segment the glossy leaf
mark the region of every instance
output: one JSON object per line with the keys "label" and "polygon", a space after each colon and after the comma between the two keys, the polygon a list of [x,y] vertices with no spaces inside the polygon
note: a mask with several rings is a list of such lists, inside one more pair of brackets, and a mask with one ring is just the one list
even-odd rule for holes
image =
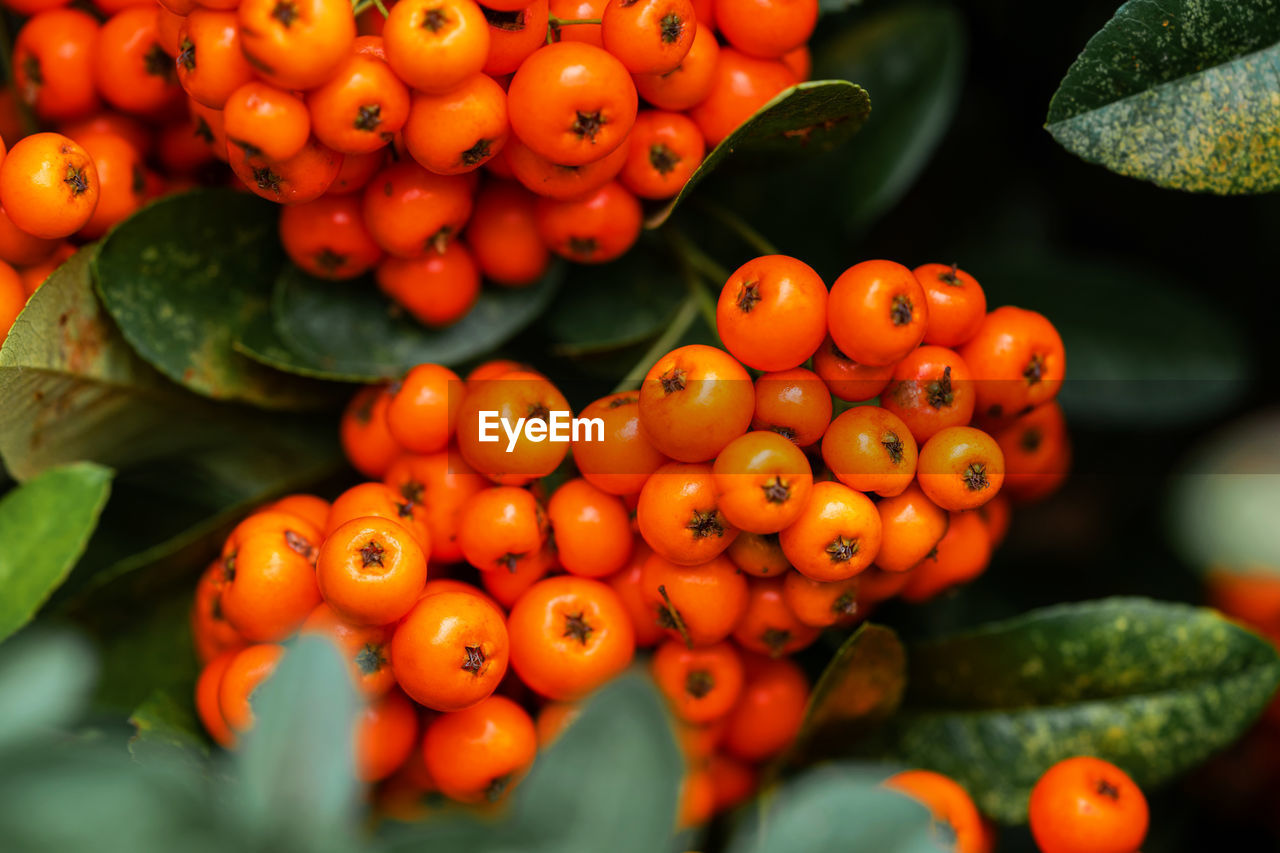
{"label": "glossy leaf", "polygon": [[963,782],[983,811],[1005,822],[1025,822],[1028,793],[1040,775],[1057,761],[1078,754],[1096,755],[1119,765],[1143,788],[1169,781],[1234,741],[1250,726],[1280,685],[1280,657],[1267,641],[1210,610],[1143,599],[1112,599],[1049,608],[914,647],[910,657],[908,700],[885,736],[890,755],[908,765],[935,769]]}
{"label": "glossy leaf", "polygon": [[0,349],[0,433],[0,458],[17,479],[26,479],[52,466],[87,458],[120,469],[145,458],[182,449],[215,435],[216,407],[176,387],[136,356],[102,309],[92,287],[90,264],[96,248],[90,245],[70,258],[35,292]]}
{"label": "glossy leaf", "polygon": [[486,286],[472,310],[455,325],[432,330],[415,321],[385,296],[366,278],[350,282],[333,282],[316,279],[291,266],[285,269],[276,284],[273,309],[279,341],[314,375],[349,381],[374,382],[398,377],[418,363],[433,362],[452,366],[483,354],[501,345],[530,324],[550,303],[564,276],[563,265],[556,263],[540,281],[528,287],[511,289]]}
{"label": "glossy leaf", "polygon": [[1068,71],[1050,104],[1046,127],[1059,143],[1083,159],[1121,174],[1175,189],[1222,194],[1265,193],[1280,188],[1280,101],[1276,97],[1275,67],[1280,58],[1280,4],[1273,0],[1129,0],[1091,40]]}
{"label": "glossy leaf", "polygon": [[818,159],[804,173],[816,187],[824,178],[839,182],[829,191],[841,205],[838,212],[852,226],[865,224],[893,205],[902,196],[926,165],[952,120],[959,98],[965,67],[965,38],[963,21],[953,8],[931,4],[899,4],[873,15],[859,18],[834,37],[823,42],[813,57],[816,75],[859,81],[876,103],[873,115],[846,152]]}
{"label": "glossy leaf", "polygon": [[249,194],[230,190],[204,190],[172,196],[145,207],[112,231],[103,242],[93,265],[102,304],[118,324],[126,340],[141,357],[173,381],[209,398],[251,403],[264,408],[290,409],[320,406],[330,401],[330,390],[269,369],[233,350],[238,330],[269,301],[271,284],[285,260],[276,229],[277,208]]}
{"label": "glossy leaf", "polygon": [[693,191],[697,185],[722,164],[730,155],[750,151],[766,151],[774,155],[785,152],[800,153],[810,156],[816,151],[830,150],[856,134],[870,115],[871,103],[867,92],[860,86],[845,80],[818,80],[799,84],[780,93],[756,112],[710,152],[674,199],[646,219],[646,228],[659,227]]}
{"label": "glossy leaf", "polygon": [[56,588],[64,581],[83,552],[95,528],[110,491],[112,471],[91,463],[79,463],[49,470],[7,493],[0,500],[0,642],[30,621]]}
{"label": "glossy leaf", "polygon": [[728,853],[823,853],[837,849],[846,853],[941,853],[951,848],[940,835],[927,809],[915,800],[881,786],[889,771],[862,765],[834,763],[793,778],[768,798],[757,825],[748,824],[732,838]]}
{"label": "glossy leaf", "polygon": [[844,751],[860,737],[892,715],[900,703],[906,683],[906,656],[904,648],[891,628],[863,622],[844,642],[823,671],[811,694],[803,726],[794,748],[795,760],[803,760],[805,756],[828,757]]}

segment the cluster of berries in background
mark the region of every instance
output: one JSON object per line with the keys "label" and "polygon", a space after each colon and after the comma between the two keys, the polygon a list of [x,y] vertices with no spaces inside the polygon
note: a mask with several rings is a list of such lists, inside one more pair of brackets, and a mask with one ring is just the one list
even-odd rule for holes
{"label": "cluster of berries in background", "polygon": [[253,721],[249,697],[282,653],[279,644],[300,631],[327,633],[346,651],[353,676],[370,701],[355,738],[362,779],[383,782],[384,799],[404,803],[429,790],[466,803],[500,796],[574,714],[575,702],[631,664],[639,649],[653,649],[647,665],[670,705],[689,761],[680,820],[692,826],[753,793],[760,765],[788,748],[801,726],[811,685],[792,655],[816,642],[824,629],[847,629],[892,596],[920,601],[980,575],[1010,522],[1010,499],[1042,498],[1062,481],[1070,451],[1056,398],[1066,368],[1062,341],[1044,316],[1010,306],[989,311],[977,280],[951,265],[906,266],[877,259],[852,266],[828,288],[812,268],[788,256],[754,258],[731,275],[720,293],[716,326],[726,348],[686,345],[659,357],[637,390],[609,394],[576,413],[583,427],[570,443],[539,440],[536,429],[482,441],[481,412],[545,427],[572,410],[561,390],[538,372],[510,361],[490,361],[462,377],[440,365],[420,365],[393,385],[365,387],[351,400],[340,429],[351,464],[368,479],[332,501],[294,495],[244,520],[199,584],[193,619],[204,670],[198,690],[199,712],[213,736],[227,745]]}
{"label": "cluster of berries in background", "polygon": [[642,200],[674,197],[712,147],[774,96],[809,75],[807,42],[818,17],[818,0],[458,0],[409,0],[353,4],[337,0],[96,0],[92,9],[66,8],[67,0],[4,0],[8,9],[29,17],[18,31],[13,58],[14,87],[35,119],[59,131],[27,135],[13,100],[0,105],[0,135],[14,147],[0,181],[0,261],[31,269],[25,291],[8,269],[0,270],[0,320],[16,315],[31,290],[65,254],[57,240],[97,238],[149,198],[198,183],[224,183],[234,173],[234,184],[283,205],[279,235],[295,264],[318,277],[346,280],[373,271],[379,287],[425,325],[444,326],[466,315],[485,280],[507,288],[530,285],[545,273],[551,253],[582,263],[607,262],[629,249],[642,230]]}

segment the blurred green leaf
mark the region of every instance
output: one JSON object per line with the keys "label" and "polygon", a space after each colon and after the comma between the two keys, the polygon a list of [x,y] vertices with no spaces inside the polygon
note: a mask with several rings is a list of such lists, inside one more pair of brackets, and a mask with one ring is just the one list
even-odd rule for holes
{"label": "blurred green leaf", "polygon": [[1075,755],[1095,755],[1119,765],[1143,788],[1169,781],[1233,742],[1255,719],[1280,685],[1280,657],[1269,643],[1211,610],[1142,599],[1111,599],[1048,608],[911,648],[908,697],[903,710],[881,736],[888,753],[905,764],[937,770],[963,783],[984,812],[1010,824],[1026,820],[1027,797],[1036,780],[1054,763]]}
{"label": "blurred green leaf", "polygon": [[875,112],[847,151],[820,158],[806,166],[805,173],[818,187],[823,177],[840,182],[827,190],[841,206],[840,213],[852,228],[870,221],[896,203],[926,165],[951,122],[959,97],[965,69],[965,34],[962,18],[950,7],[921,3],[897,5],[871,16],[857,18],[834,37],[821,42],[813,57],[816,76],[857,80],[875,100]]}
{"label": "blurred green leaf", "polygon": [[837,763],[816,769],[790,780],[768,799],[757,825],[746,824],[731,840],[728,853],[826,853],[837,850],[847,853],[938,853],[953,848],[944,841],[940,830],[935,828],[929,812],[917,801],[880,786],[889,772],[861,765]]}
{"label": "blurred green leaf", "polygon": [[[96,669],[90,647],[79,637],[66,633],[41,632],[33,630],[22,635],[0,649],[0,752],[27,742],[39,733],[54,730],[71,722],[83,709],[94,680]],[[1,778],[9,775],[7,766],[6,773],[0,773]]]}
{"label": "blurred green leaf", "polygon": [[[1156,423],[1194,422],[1211,418],[1236,402],[1245,390],[1249,372],[1249,356],[1235,318],[1217,303],[1158,270],[1081,257],[1036,252],[994,257],[991,262],[967,267],[984,285],[990,306],[1012,304],[1042,312],[1060,331],[1066,350],[1067,378],[1059,397],[1072,423],[1109,427],[1133,425],[1145,429]],[[1186,334],[1171,334],[1174,329],[1186,330]]]}
{"label": "blurred green leaf", "polygon": [[191,591],[161,599],[137,599],[131,604],[116,605],[125,613],[107,626],[94,626],[95,638],[101,650],[101,674],[94,697],[95,708],[123,715],[131,714],[160,690],[174,697],[192,697],[199,670],[190,624],[190,614],[194,583]]}
{"label": "blurred green leaf", "polygon": [[805,755],[828,757],[847,750],[848,746],[893,714],[901,701],[906,682],[906,656],[904,648],[891,628],[863,622],[844,642],[823,671],[810,696],[803,726],[793,749],[796,760],[803,760]]}
{"label": "blurred green leaf", "polygon": [[786,152],[803,152],[806,156],[836,147],[856,134],[871,113],[871,103],[867,93],[862,87],[846,80],[816,80],[799,84],[780,93],[758,110],[729,136],[712,149],[675,198],[647,218],[645,227],[656,228],[663,224],[699,183],[718,167],[729,155],[750,151],[765,151],[775,155]]}
{"label": "blurred green leaf", "polygon": [[1270,574],[1280,578],[1280,536],[1276,535],[1275,507],[1280,506],[1280,411],[1271,409],[1234,423],[1206,437],[1171,481],[1169,533],[1188,563],[1200,571],[1228,571]]}
{"label": "blurred green leaf", "polygon": [[837,13],[861,4],[861,0],[819,0],[819,8],[820,14],[830,14]]}
{"label": "blurred green leaf", "polygon": [[166,690],[160,689],[152,692],[130,715],[129,720],[137,732],[128,745],[130,753],[136,760],[146,760],[156,755],[172,756],[176,753],[202,757],[208,754],[207,739],[203,736],[191,699],[179,700]]}
{"label": "blurred green leaf", "polygon": [[596,358],[602,353],[615,351],[646,341],[667,327],[688,291],[672,264],[652,243],[643,242],[621,259],[600,267],[576,265],[570,269],[566,282],[546,315],[545,328],[554,341],[553,350],[558,355]]}
{"label": "blurred green leaf", "polygon": [[110,492],[112,471],[92,463],[77,463],[49,470],[0,497],[0,642],[10,636],[30,620],[53,592],[66,578],[86,547]]}
{"label": "blurred green leaf", "polygon": [[1280,58],[1280,4],[1273,0],[1129,0],[1089,42],[1066,75],[1050,103],[1046,127],[1059,143],[1081,158],[1127,176],[1140,178],[1168,188],[1222,194],[1265,193],[1280,188],[1280,100],[1276,96],[1276,65]]}
{"label": "blurred green leaf", "polygon": [[604,685],[586,701],[580,714],[538,759],[530,773],[513,792],[509,808],[499,821],[448,816],[398,830],[389,836],[385,849],[405,853],[428,849],[468,850],[477,853],[549,853],[608,850],[612,853],[651,853],[671,848],[678,793],[684,766],[664,705],[650,679],[633,672]]}
{"label": "blurred green leaf", "polygon": [[[401,377],[409,368],[427,362],[455,365],[493,350],[529,325],[550,303],[563,278],[565,265],[556,262],[541,280],[525,288],[484,287],[473,309],[457,323],[441,329],[430,329],[418,323],[380,292],[369,277],[343,283],[319,280],[289,265],[277,280],[273,308],[279,343],[294,353],[294,361],[278,365],[283,369],[293,369],[294,364],[302,364],[314,375],[346,381],[373,382]],[[267,348],[264,334],[241,345],[256,350]]]}
{"label": "blurred green leaf", "polygon": [[0,435],[0,458],[17,479],[26,479],[51,466],[86,459],[122,469],[139,460],[175,451],[208,439],[217,432],[217,407],[174,386],[135,355],[104,311],[94,293],[89,267],[97,245],[90,245],[72,256],[35,292],[0,349]]}
{"label": "blurred green leaf", "polygon": [[93,264],[101,301],[138,355],[171,379],[203,396],[277,409],[311,408],[332,401],[332,389],[268,369],[234,351],[233,343],[240,328],[268,302],[271,284],[285,260],[276,229],[278,208],[250,194],[229,190],[202,190],[167,197],[138,211],[104,239]]}
{"label": "blurred green leaf", "polygon": [[352,845],[361,790],[355,777],[353,736],[357,702],[346,667],[331,642],[319,637],[303,637],[291,646],[272,677],[261,686],[254,699],[255,723],[234,757],[242,778],[235,794],[238,813],[260,848],[311,851],[346,849]]}

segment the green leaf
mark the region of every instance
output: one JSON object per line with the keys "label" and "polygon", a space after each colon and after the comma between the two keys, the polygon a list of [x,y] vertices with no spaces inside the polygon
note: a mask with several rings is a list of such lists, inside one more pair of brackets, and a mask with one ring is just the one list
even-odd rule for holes
{"label": "green leaf", "polygon": [[273,308],[279,340],[312,374],[347,381],[372,382],[400,377],[411,367],[428,361],[452,366],[481,355],[509,340],[532,322],[549,305],[562,280],[565,266],[557,262],[541,280],[526,288],[485,287],[471,311],[457,323],[441,329],[429,329],[409,317],[366,278],[350,282],[330,282],[314,278],[291,266],[286,268],[277,281]]}
{"label": "green leaf", "polygon": [[203,757],[208,755],[207,739],[201,734],[201,728],[190,698],[180,702],[168,690],[159,689],[152,692],[130,715],[129,722],[134,726],[136,733],[129,743],[130,754],[136,759],[143,760],[153,755],[171,756],[175,753],[196,757]]}
{"label": "green leaf", "polygon": [[1040,775],[1056,762],[1075,755],[1095,755],[1121,766],[1141,787],[1157,786],[1192,768],[1239,737],[1265,707],[1280,682],[1280,657],[1268,642],[1211,610],[1139,599],[1112,599],[1048,608],[912,648],[907,703],[886,734],[891,755],[906,764],[938,770],[963,783],[983,811],[1005,822],[1025,822],[1028,794]]}
{"label": "green leaf", "polygon": [[0,458],[17,479],[25,479],[53,466],[87,458],[119,469],[147,457],[177,450],[210,437],[216,408],[174,386],[135,355],[101,307],[93,291],[89,265],[97,246],[88,246],[71,257],[36,291],[0,349],[0,432]]}
{"label": "green leaf", "polygon": [[[1135,425],[1146,428],[1155,423],[1186,423],[1209,419],[1233,405],[1246,390],[1250,371],[1249,356],[1236,319],[1217,302],[1182,284],[1175,274],[1081,256],[1049,255],[1035,251],[966,267],[984,284],[990,305],[1012,304],[1042,312],[1061,332],[1067,356],[1067,378],[1059,397],[1072,423],[1108,427]],[[1185,336],[1170,335],[1167,329],[1193,329]],[[1146,317],[1161,317],[1158,325],[1142,321]]]}
{"label": "green leaf", "polygon": [[190,616],[194,585],[194,578],[190,590],[179,595],[149,600],[144,608],[118,606],[116,610],[125,610],[130,619],[95,630],[95,639],[101,650],[101,676],[93,698],[95,708],[125,716],[135,711],[159,691],[175,697],[192,697],[199,670],[191,629]]}
{"label": "green leaf", "polygon": [[821,43],[813,57],[816,75],[858,81],[875,100],[875,112],[846,153],[818,158],[806,172],[816,187],[825,177],[839,183],[829,191],[841,202],[841,214],[851,227],[868,223],[897,202],[926,165],[951,122],[959,97],[965,70],[965,35],[962,17],[950,7],[919,3],[896,6],[869,17],[861,17],[834,37]]}
{"label": "green leaf", "polygon": [[1280,109],[1275,70],[1280,55],[1280,4],[1273,0],[1129,0],[1089,42],[1069,70],[1050,103],[1046,126],[1057,142],[1081,158],[1127,176],[1143,179],[1167,188],[1221,194],[1267,193],[1280,187]]}
{"label": "green leaf", "polygon": [[675,198],[647,218],[645,227],[656,228],[663,224],[699,183],[715,170],[730,155],[750,151],[767,152],[775,155],[782,152],[801,153],[809,157],[816,151],[830,150],[855,135],[870,115],[871,103],[867,92],[860,86],[845,80],[817,80],[799,84],[780,93],[758,110],[708,154]]}
{"label": "green leaf", "polygon": [[33,629],[0,649],[0,751],[29,741],[34,735],[56,729],[73,721],[83,709],[95,677],[95,667],[91,647],[73,634],[40,632]]}
{"label": "green leaf", "polygon": [[68,575],[88,543],[109,494],[112,471],[91,463],[78,463],[50,470],[5,494],[0,500],[0,572],[0,642],[27,623]]}
{"label": "green leaf", "polygon": [[938,853],[952,848],[938,839],[929,811],[915,800],[881,786],[889,772],[857,764],[832,764],[806,773],[788,782],[770,799],[757,825],[748,825],[731,840],[728,853],[825,853],[836,850],[846,853]]}
{"label": "green leaf", "polygon": [[102,244],[93,266],[102,302],[136,352],[170,379],[204,396],[278,409],[310,408],[330,402],[332,390],[269,369],[233,350],[233,343],[244,324],[268,302],[271,284],[285,260],[276,229],[278,208],[249,194],[230,190],[207,190],[174,195],[141,209],[111,232]]}
{"label": "green leaf", "polygon": [[648,853],[670,849],[679,787],[685,769],[663,702],[649,678],[633,672],[607,683],[586,701],[580,714],[538,758],[529,774],[513,792],[511,805],[500,821],[483,821],[462,817],[444,817],[400,830],[389,839],[388,850],[407,852],[428,849],[463,849],[480,853],[549,853],[608,850],[612,853]]}
{"label": "green leaf", "polygon": [[810,696],[804,723],[793,748],[795,759],[826,757],[846,751],[848,746],[892,715],[900,703],[906,683],[906,656],[904,648],[891,628],[864,622],[844,642],[823,671]]}
{"label": "green leaf", "polygon": [[853,7],[861,4],[861,0],[819,0],[819,12],[824,15],[841,12]]}
{"label": "green leaf", "polygon": [[278,333],[270,309],[265,307],[253,313],[240,330],[233,346],[236,351],[272,369],[310,378],[337,382],[362,381],[355,377],[320,368],[288,346]]}
{"label": "green leaf", "polygon": [[663,256],[655,246],[643,242],[622,258],[602,267],[575,265],[569,271],[566,282],[546,316],[545,328],[554,342],[553,353],[570,357],[597,356],[646,341],[668,326],[687,293],[686,287],[674,270],[671,260]]}
{"label": "green leaf", "polygon": [[303,637],[291,646],[272,677],[263,684],[255,698],[255,725],[234,757],[242,778],[236,798],[239,813],[264,850],[282,844],[297,850],[331,850],[349,847],[354,832],[360,789],[355,777],[353,738],[357,700],[345,666],[334,646],[323,638]]}
{"label": "green leaf", "polygon": [[1280,539],[1275,532],[1275,509],[1280,501],[1280,417],[1273,409],[1238,421],[1205,438],[1171,481],[1169,534],[1188,563],[1200,571],[1264,573],[1280,578]]}

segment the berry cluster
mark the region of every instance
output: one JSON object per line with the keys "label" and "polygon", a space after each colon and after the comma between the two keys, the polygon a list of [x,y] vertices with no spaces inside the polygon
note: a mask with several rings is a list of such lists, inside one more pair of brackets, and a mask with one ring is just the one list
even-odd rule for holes
{"label": "berry cluster", "polygon": [[[479,294],[482,277],[504,287],[527,286],[543,275],[552,252],[583,264],[609,261],[631,248],[642,227],[641,199],[664,199],[678,193],[706,152],[776,94],[808,76],[807,40],[817,20],[818,0],[429,0],[363,3],[333,0],[95,0],[106,21],[57,0],[4,0],[12,10],[33,16],[19,30],[13,58],[16,88],[40,120],[60,123],[92,117],[105,104],[146,136],[150,124],[162,125],[159,159],[173,173],[188,174],[214,157],[227,162],[243,187],[283,205],[279,233],[295,264],[320,277],[345,280],[373,270],[380,288],[426,325],[443,326],[463,317]],[[97,237],[147,198],[144,161],[151,146],[135,144],[131,152],[68,132],[18,142],[0,192],[10,227],[42,238]]]}
{"label": "berry cluster", "polygon": [[[363,388],[345,413],[340,434],[353,466],[371,479],[328,503],[313,497],[289,497],[242,522],[199,585],[194,628],[206,666],[198,702],[207,727],[225,743],[252,720],[248,696],[281,653],[278,644],[299,630],[329,632],[347,652],[356,681],[371,699],[359,736],[362,776],[373,781],[403,770],[389,786],[429,787],[457,800],[476,801],[503,789],[570,718],[576,701],[629,666],[638,648],[654,648],[648,666],[678,721],[690,765],[682,806],[684,823],[695,824],[752,793],[757,765],[787,748],[801,725],[810,685],[790,655],[812,644],[825,628],[850,626],[891,596],[919,601],[981,574],[1009,521],[1008,497],[1040,498],[1065,474],[1066,436],[1054,397],[1064,375],[1064,348],[1051,324],[1037,313],[1008,307],[988,312],[978,281],[955,267],[868,261],[848,269],[829,289],[805,263],[777,255],[754,259],[729,276],[720,297],[716,325],[728,351],[696,344],[659,357],[637,391],[610,394],[585,406],[567,443],[544,440],[571,405],[547,377],[510,361],[487,362],[464,379],[442,365],[420,365],[392,386]],[[526,427],[486,441],[482,414]],[[550,487],[570,448],[578,476]],[[421,740],[413,701],[429,710]],[[970,425],[976,411],[991,433]]]}

